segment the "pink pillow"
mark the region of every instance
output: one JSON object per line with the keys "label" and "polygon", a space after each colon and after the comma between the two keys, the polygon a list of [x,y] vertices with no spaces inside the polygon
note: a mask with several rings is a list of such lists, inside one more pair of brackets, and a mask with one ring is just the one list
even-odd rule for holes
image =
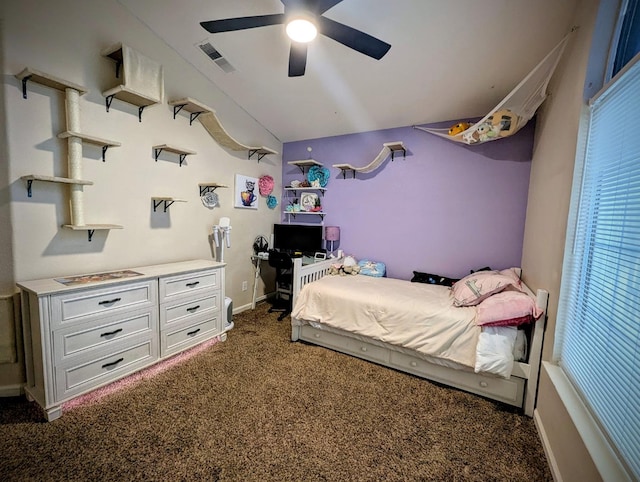
{"label": "pink pillow", "polygon": [[507,276],[513,279],[516,286],[519,288],[521,287],[521,280],[516,268],[510,268],[499,271],[499,274]]}
{"label": "pink pillow", "polygon": [[476,324],[480,326],[517,326],[521,324],[529,323],[540,317],[542,313],[541,309],[537,307],[535,300],[528,295],[524,293],[516,291],[503,291],[481,302],[477,307]]}
{"label": "pink pillow", "polygon": [[467,276],[458,281],[453,285],[452,289],[455,306],[471,306],[476,305],[486,298],[507,288],[512,286],[516,289],[519,289],[518,285],[512,276],[506,276],[496,271],[478,271]]}

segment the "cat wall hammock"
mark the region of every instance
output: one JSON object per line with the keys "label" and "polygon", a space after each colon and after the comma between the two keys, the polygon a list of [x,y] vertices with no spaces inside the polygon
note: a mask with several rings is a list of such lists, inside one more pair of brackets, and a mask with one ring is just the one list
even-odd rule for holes
{"label": "cat wall hammock", "polygon": [[344,178],[346,178],[346,171],[352,171],[354,179],[356,172],[363,173],[369,173],[378,169],[386,158],[391,154],[393,161],[396,151],[402,151],[404,156],[406,153],[406,149],[402,141],[396,142],[384,143],[383,148],[372,162],[362,167],[356,167],[348,163],[342,164],[335,164],[331,167],[337,168],[341,170]]}
{"label": "cat wall hammock", "polygon": [[538,108],[547,97],[547,86],[564,51],[572,30],[556,46],[507,96],[486,115],[473,125],[462,122],[450,128],[435,128],[416,126],[414,128],[460,143],[471,145],[497,140],[515,134],[532,118]]}
{"label": "cat wall hammock", "polygon": [[260,160],[266,155],[279,153],[271,149],[263,146],[249,146],[241,143],[232,137],[224,128],[215,114],[214,110],[192,98],[186,98],[174,100],[167,102],[174,107],[174,118],[183,109],[190,114],[190,125],[194,120],[199,119],[204,128],[221,146],[234,151],[247,151],[250,160],[254,155]]}

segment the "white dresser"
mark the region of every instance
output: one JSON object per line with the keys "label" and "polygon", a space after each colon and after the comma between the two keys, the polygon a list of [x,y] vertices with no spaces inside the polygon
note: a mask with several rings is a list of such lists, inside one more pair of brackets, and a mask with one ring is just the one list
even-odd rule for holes
{"label": "white dresser", "polygon": [[59,278],[36,280],[18,283],[21,293],[27,379],[25,390],[28,399],[36,401],[45,411],[49,422],[59,417],[64,402],[121,378],[219,335],[224,341],[224,263],[202,260],[182,262],[126,269],[135,275],[82,283],[62,283]]}

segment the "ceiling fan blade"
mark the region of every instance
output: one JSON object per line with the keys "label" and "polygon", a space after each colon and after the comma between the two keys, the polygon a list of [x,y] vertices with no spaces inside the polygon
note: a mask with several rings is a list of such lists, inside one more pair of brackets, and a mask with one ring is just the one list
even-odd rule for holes
{"label": "ceiling fan blade", "polygon": [[305,10],[320,15],[339,3],[340,3],[344,0],[281,0],[285,7],[290,12],[296,10]]}
{"label": "ceiling fan blade", "polygon": [[320,33],[336,41],[361,53],[378,60],[382,58],[388,51],[391,47],[391,45],[363,32],[325,17],[319,17],[318,20]]}
{"label": "ceiling fan blade", "polygon": [[304,75],[306,67],[307,53],[307,48],[308,44],[304,43],[295,42],[291,42],[290,54],[289,59],[289,70],[288,77],[295,77]]}
{"label": "ceiling fan blade", "polygon": [[285,14],[273,14],[267,15],[232,18],[201,22],[200,25],[210,33],[216,33],[234,31],[272,25],[284,23],[285,18]]}

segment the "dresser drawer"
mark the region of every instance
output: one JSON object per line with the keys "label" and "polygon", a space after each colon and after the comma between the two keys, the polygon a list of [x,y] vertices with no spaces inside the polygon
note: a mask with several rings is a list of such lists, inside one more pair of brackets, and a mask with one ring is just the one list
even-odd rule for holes
{"label": "dresser drawer", "polygon": [[206,312],[215,312],[214,316],[218,316],[220,305],[220,294],[218,290],[213,296],[193,298],[186,300],[179,299],[169,303],[162,304],[160,311],[160,320],[162,329],[168,325],[178,323]]}
{"label": "dresser drawer", "polygon": [[161,278],[159,287],[160,297],[160,302],[168,302],[178,297],[201,292],[210,292],[220,289],[220,271],[216,269],[212,270],[207,270],[191,273]]}
{"label": "dresser drawer", "polygon": [[129,312],[83,324],[70,326],[53,330],[53,342],[56,365],[70,357],[88,350],[96,350],[112,345],[121,344],[123,340],[134,335],[145,333],[154,334],[157,330],[157,309],[154,307],[129,313]]}
{"label": "dresser drawer", "polygon": [[125,284],[99,289],[90,289],[51,296],[52,321],[53,328],[78,321],[84,322],[99,317],[109,316],[123,310],[134,310],[157,305],[157,285],[155,279],[144,282]]}
{"label": "dresser drawer", "polygon": [[215,317],[203,319],[180,329],[173,331],[168,330],[161,332],[161,357],[182,351],[220,333],[220,321],[217,315]]}
{"label": "dresser drawer", "polygon": [[55,369],[56,377],[56,399],[60,401],[88,390],[103,385],[127,375],[155,362],[158,358],[157,338],[147,337],[149,338],[140,338],[109,354],[104,354],[94,359],[67,364],[62,364]]}

